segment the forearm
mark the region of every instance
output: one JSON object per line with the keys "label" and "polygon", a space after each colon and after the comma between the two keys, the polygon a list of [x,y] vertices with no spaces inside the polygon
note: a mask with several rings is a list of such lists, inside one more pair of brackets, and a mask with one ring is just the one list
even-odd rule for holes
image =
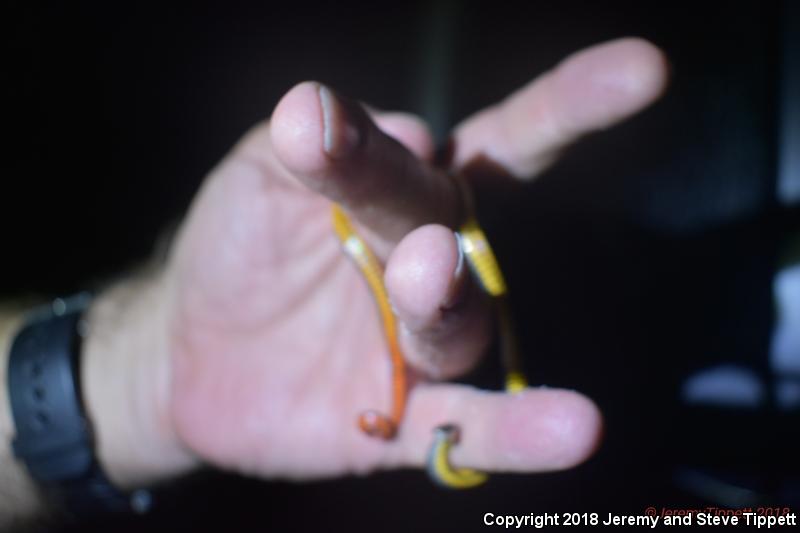
{"label": "forearm", "polygon": [[[118,282],[101,293],[86,312],[87,334],[83,342],[80,369],[81,392],[87,416],[93,428],[97,456],[101,465],[112,482],[122,489],[145,486],[179,474],[192,468],[197,462],[179,443],[173,432],[169,416],[170,363],[168,349],[168,288],[159,274],[147,273]],[[19,308],[0,317],[0,361],[3,380],[0,384],[0,427],[2,434],[0,445],[0,525],[14,518],[31,517],[45,508],[23,465],[13,458],[10,445],[14,432],[5,378],[11,341],[23,318],[23,311]]]}

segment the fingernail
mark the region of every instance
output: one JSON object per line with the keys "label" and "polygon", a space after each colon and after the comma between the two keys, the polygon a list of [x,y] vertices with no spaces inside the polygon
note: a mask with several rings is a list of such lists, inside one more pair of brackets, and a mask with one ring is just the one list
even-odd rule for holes
{"label": "fingernail", "polygon": [[458,252],[458,260],[444,299],[441,307],[446,310],[450,310],[461,304],[466,296],[465,283],[468,274],[461,236],[456,232],[454,232],[454,237],[456,241],[456,245]]}
{"label": "fingernail", "polygon": [[333,92],[324,85],[320,85],[318,91],[323,117],[323,149],[330,157],[338,159],[347,156],[359,145],[361,138],[359,129],[348,116],[347,111],[341,101],[335,96]]}

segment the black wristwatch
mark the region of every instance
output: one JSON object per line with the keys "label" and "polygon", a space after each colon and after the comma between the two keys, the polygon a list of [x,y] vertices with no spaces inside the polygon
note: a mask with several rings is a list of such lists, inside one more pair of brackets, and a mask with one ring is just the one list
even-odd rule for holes
{"label": "black wristwatch", "polygon": [[67,299],[57,299],[50,305],[34,311],[13,341],[8,364],[8,388],[16,433],[13,443],[14,455],[25,463],[33,479],[37,481],[47,496],[53,499],[75,517],[86,518],[108,513],[145,512],[151,507],[150,492],[140,490],[129,494],[116,489],[104,474],[95,454],[94,437],[81,397],[80,376],[80,356],[82,339],[86,328],[81,318],[91,299],[88,294],[84,293]]}

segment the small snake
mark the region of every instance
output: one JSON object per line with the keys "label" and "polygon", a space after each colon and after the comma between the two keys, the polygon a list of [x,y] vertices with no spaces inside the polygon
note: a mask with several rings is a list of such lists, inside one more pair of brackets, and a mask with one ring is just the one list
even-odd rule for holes
{"label": "small snake", "polygon": [[391,357],[393,401],[391,412],[388,416],[375,410],[364,411],[359,417],[358,425],[366,434],[387,440],[394,437],[402,419],[407,401],[407,379],[404,358],[398,342],[396,321],[383,280],[383,267],[365,241],[359,236],[349,219],[340,206],[333,204],[332,209],[332,217],[333,227],[346,253],[355,263],[369,286],[378,307]]}
{"label": "small snake", "polygon": [[[354,261],[368,285],[377,304],[390,354],[392,373],[392,406],[389,416],[372,409],[359,415],[358,426],[368,435],[388,440],[395,436],[405,411],[408,391],[405,361],[398,341],[396,321],[383,280],[383,267],[365,241],[358,233],[340,206],[332,204],[332,221],[334,230],[346,254]],[[470,215],[465,223],[459,228],[458,241],[472,271],[485,291],[493,298],[498,312],[502,358],[506,373],[505,390],[512,393],[524,390],[528,383],[522,372],[511,315],[507,300],[507,287],[498,263],[485,235],[474,217]],[[473,469],[454,467],[449,461],[449,451],[460,441],[460,430],[455,424],[444,424],[434,428],[434,441],[428,452],[427,471],[434,482],[444,487],[458,489],[474,487],[483,483],[488,479],[487,474]]]}

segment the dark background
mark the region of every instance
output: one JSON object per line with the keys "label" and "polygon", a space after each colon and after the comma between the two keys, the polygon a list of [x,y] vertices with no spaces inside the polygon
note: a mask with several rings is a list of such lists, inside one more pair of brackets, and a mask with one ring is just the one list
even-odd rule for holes
{"label": "dark background", "polygon": [[[772,403],[753,411],[684,407],[678,399],[682,381],[692,371],[728,360],[754,370],[768,385],[774,380],[767,358],[773,318],[772,283],[783,239],[800,228],[798,211],[777,203],[775,189],[784,9],[781,3],[512,2],[351,4],[314,2],[248,3],[230,1],[213,4],[59,3],[40,5],[11,1],[1,21],[5,52],[3,98],[4,153],[0,178],[0,295],[67,293],[119,272],[147,256],[160,232],[183,213],[204,176],[248,127],[268,116],[281,95],[301,79],[316,79],[380,107],[410,110],[429,117],[440,136],[464,116],[499,99],[579,48],[628,34],[646,37],[665,50],[672,63],[672,87],[663,100],[625,125],[584,140],[560,164],[520,191],[483,191],[481,213],[508,275],[532,382],[577,389],[595,398],[606,416],[606,440],[596,457],[572,471],[530,476],[496,476],[484,488],[457,494],[436,489],[418,472],[381,473],[368,478],[299,485],[242,479],[213,473],[200,474],[163,494],[153,515],[125,526],[132,531],[147,527],[268,531],[335,529],[403,531],[481,528],[483,512],[522,514],[560,511],[641,513],[646,506],[785,505],[800,503],[798,412],[779,411]],[[740,500],[719,500],[698,478],[745,489]],[[474,376],[479,382],[500,385],[489,366]]]}

